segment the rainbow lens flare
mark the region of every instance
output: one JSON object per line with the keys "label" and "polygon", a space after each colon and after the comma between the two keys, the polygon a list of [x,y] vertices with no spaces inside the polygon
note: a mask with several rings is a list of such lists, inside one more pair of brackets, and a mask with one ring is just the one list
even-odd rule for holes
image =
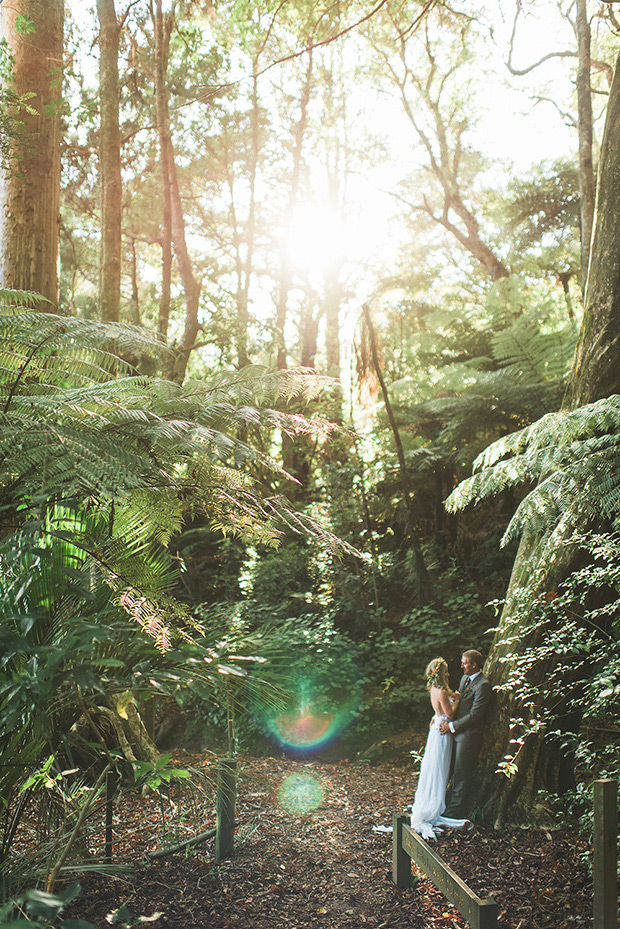
{"label": "rainbow lens flare", "polygon": [[318,808],[324,798],[324,789],[316,778],[308,775],[294,774],[286,778],[279,787],[277,796],[280,806],[285,810],[296,815],[302,815]]}
{"label": "rainbow lens flare", "polygon": [[329,700],[329,710],[325,705],[324,693],[321,702],[314,696],[318,689],[311,680],[306,679],[299,682],[291,700],[285,708],[264,713],[263,726],[268,736],[285,750],[295,753],[311,752],[334,741],[346,728],[354,717],[358,705],[359,686],[350,687],[351,693],[343,700]]}

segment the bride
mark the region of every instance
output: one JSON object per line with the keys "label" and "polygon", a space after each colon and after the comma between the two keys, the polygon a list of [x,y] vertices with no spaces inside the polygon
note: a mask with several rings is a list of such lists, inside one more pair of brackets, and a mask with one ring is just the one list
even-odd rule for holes
{"label": "bride", "polygon": [[427,667],[426,672],[427,687],[435,714],[431,722],[412,810],[411,819],[411,827],[426,840],[433,839],[445,828],[463,828],[472,826],[469,820],[460,820],[444,817],[446,787],[449,779],[450,763],[453,745],[453,737],[452,733],[441,734],[439,727],[441,721],[453,719],[461,698],[459,692],[451,693],[448,686],[449,676],[447,664],[443,658],[439,657],[432,660]]}

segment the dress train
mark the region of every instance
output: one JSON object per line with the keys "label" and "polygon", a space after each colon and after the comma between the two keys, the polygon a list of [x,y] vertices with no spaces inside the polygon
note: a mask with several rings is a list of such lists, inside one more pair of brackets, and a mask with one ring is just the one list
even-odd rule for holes
{"label": "dress train", "polygon": [[471,825],[469,820],[453,819],[442,815],[445,808],[445,800],[450,768],[450,763],[454,739],[452,733],[441,734],[439,727],[440,722],[448,718],[444,715],[436,715],[432,720],[422,761],[418,783],[411,814],[411,827],[426,840],[433,840],[446,828],[463,829]]}

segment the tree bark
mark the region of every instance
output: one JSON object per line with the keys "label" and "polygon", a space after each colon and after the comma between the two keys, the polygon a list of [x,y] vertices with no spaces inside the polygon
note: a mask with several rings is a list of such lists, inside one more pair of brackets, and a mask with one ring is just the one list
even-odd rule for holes
{"label": "tree bark", "polygon": [[[2,174],[0,189],[0,278],[2,286],[39,293],[50,302],[40,309],[56,311],[58,306],[58,273],[60,186],[60,158],[63,50],[64,0],[11,0],[0,7],[1,31],[14,58],[14,90],[18,95],[35,94],[28,102],[35,112],[20,111],[18,118],[24,122],[24,136],[21,144],[13,146],[13,158]],[[32,22],[33,31],[18,31],[15,23]]]}
{"label": "tree bark", "polygon": [[587,0],[577,0],[576,19],[576,26],[578,46],[578,62],[576,83],[578,112],[580,209],[581,217],[581,253],[582,291],[585,291],[588,271],[595,203],[595,184],[592,153],[593,137],[592,95],[591,88],[591,32],[587,12]]}
{"label": "tree bark", "polygon": [[608,104],[601,148],[596,205],[596,224],[594,229],[583,316],[571,374],[568,404],[572,409],[620,391],[620,58],[616,63]]}
{"label": "tree bark", "polygon": [[[601,149],[595,226],[593,236],[584,311],[565,408],[573,409],[620,391],[620,183],[620,69],[617,62],[611,88]],[[505,685],[525,649],[533,647],[549,630],[531,630],[531,620],[537,601],[553,592],[575,569],[582,566],[583,555],[572,541],[575,526],[567,526],[564,531],[554,533],[552,547],[549,534],[528,534],[522,538],[514,565],[504,608],[485,671],[494,686]],[[515,775],[508,779],[495,774],[496,768],[509,751],[510,721],[518,712],[518,694],[500,690],[497,696],[497,708],[488,735],[483,769],[477,781],[477,801],[497,826],[508,820],[517,821],[531,818],[539,789],[561,792],[572,782],[572,761],[557,744],[535,732],[529,736],[515,758]],[[542,666],[534,670],[535,677],[528,682],[539,685],[539,705],[543,708],[563,697],[562,703],[567,704],[572,692],[578,696],[581,680],[567,680],[564,695],[550,694],[544,689],[549,669]],[[565,716],[560,724],[569,728],[578,725],[577,718]],[[555,709],[556,716],[562,713],[561,705]],[[596,524],[581,529],[597,529]]]}
{"label": "tree bark", "polygon": [[121,158],[121,142],[119,121],[120,91],[118,60],[121,29],[116,14],[114,0],[96,0],[100,27],[99,39],[100,55],[99,67],[100,131],[99,159],[100,165],[101,205],[101,236],[100,259],[99,296],[100,318],[105,321],[116,321],[120,320],[121,284],[122,199]]}
{"label": "tree bark", "polygon": [[[190,355],[194,347],[199,329],[198,315],[199,301],[202,285],[195,275],[186,240],[185,221],[172,139],[167,78],[169,39],[173,24],[172,13],[164,17],[161,0],[157,0],[155,18],[156,52],[157,57],[156,84],[157,111],[164,185],[168,187],[170,199],[170,227],[173,246],[185,295],[186,311],[184,331],[176,350],[174,363],[165,373],[166,377],[181,383],[184,379]],[[160,336],[164,334],[162,308],[160,303]],[[167,261],[164,254],[164,269]]]}
{"label": "tree bark", "polygon": [[156,67],[155,93],[156,99],[156,116],[159,140],[160,166],[162,185],[162,225],[161,238],[162,260],[162,286],[159,305],[158,324],[158,337],[162,342],[167,342],[171,300],[172,256],[172,216],[170,155],[172,148],[170,134],[170,125],[165,86],[170,37],[173,23],[172,15],[163,15],[161,0],[157,0],[154,16]]}

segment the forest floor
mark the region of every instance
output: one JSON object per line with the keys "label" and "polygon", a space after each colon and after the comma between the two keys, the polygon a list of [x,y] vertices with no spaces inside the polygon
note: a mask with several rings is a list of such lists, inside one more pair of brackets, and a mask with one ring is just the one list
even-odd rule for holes
{"label": "forest floor", "polygon": [[[370,764],[361,760],[332,762],[243,755],[238,758],[237,830],[233,857],[218,864],[213,861],[213,839],[191,850],[145,862],[145,855],[162,846],[162,812],[156,794],[144,797],[134,789],[123,789],[116,804],[114,861],[134,868],[117,876],[86,873],[79,877],[83,893],[62,915],[87,920],[97,927],[150,925],[178,929],[359,929],[366,926],[375,929],[466,929],[467,923],[415,866],[413,890],[398,890],[391,880],[391,834],[372,832],[372,825],[390,825],[393,812],[402,812],[412,801],[415,784],[411,764]],[[440,837],[435,850],[480,897],[491,896],[499,903],[499,929],[572,929],[592,926],[592,883],[584,859],[586,844],[574,829],[509,829],[502,832],[476,827],[469,833],[451,833]],[[211,788],[194,801],[189,814],[164,804],[170,844],[215,825],[213,794]],[[172,762],[214,776],[213,755],[177,752]],[[132,918],[126,921],[112,914],[124,905]],[[175,782],[184,788],[187,808],[187,780]]]}

